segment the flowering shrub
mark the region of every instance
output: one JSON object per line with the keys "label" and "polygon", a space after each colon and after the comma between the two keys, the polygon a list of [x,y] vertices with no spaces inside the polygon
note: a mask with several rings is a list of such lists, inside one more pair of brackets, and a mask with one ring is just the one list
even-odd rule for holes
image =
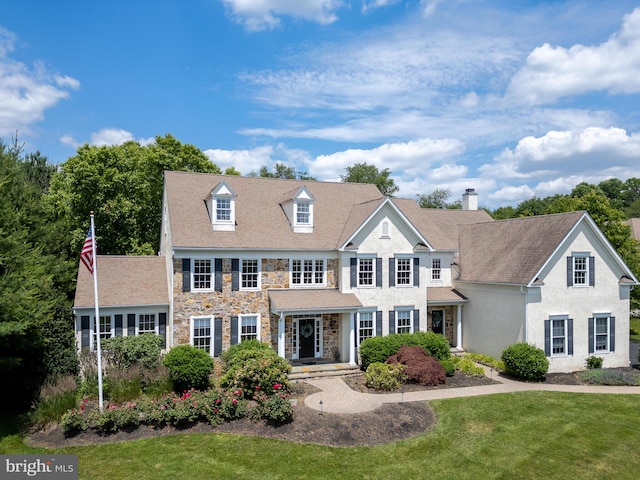
{"label": "flowering shrub", "polygon": [[228,367],[220,382],[222,387],[242,390],[245,398],[251,399],[257,387],[267,394],[275,393],[273,385],[281,385],[281,390],[290,391],[290,384],[288,378],[291,368],[290,364],[272,349],[268,349],[251,349],[238,351],[229,362]]}
{"label": "flowering shrub", "polygon": [[101,434],[107,434],[114,433],[120,430],[128,430],[137,428],[140,425],[139,414],[136,403],[127,402],[121,405],[109,404],[107,408],[101,413],[95,411],[93,423],[94,428]]}
{"label": "flowering shrub", "polygon": [[259,388],[257,388],[253,397],[257,404],[252,413],[253,419],[264,419],[268,424],[275,425],[281,425],[293,421],[294,410],[290,400],[290,393],[284,390],[284,385],[277,383],[272,386],[273,394],[269,395]]}
{"label": "flowering shrub", "polygon": [[87,430],[89,426],[88,413],[85,415],[85,410],[86,400],[83,400],[79,408],[76,408],[69,410],[61,417],[60,424],[66,437],[74,436]]}
{"label": "flowering shrub", "polygon": [[225,391],[218,389],[212,389],[204,394],[203,411],[204,418],[213,426],[218,425],[224,422],[239,419],[245,417],[248,411],[248,406],[247,401],[243,399],[243,394],[242,390],[238,389],[230,391]]}

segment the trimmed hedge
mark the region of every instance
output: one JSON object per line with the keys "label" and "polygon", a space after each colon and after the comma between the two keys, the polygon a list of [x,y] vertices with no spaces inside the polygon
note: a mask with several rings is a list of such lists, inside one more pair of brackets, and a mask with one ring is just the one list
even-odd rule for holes
{"label": "trimmed hedge", "polygon": [[532,345],[523,342],[519,342],[508,347],[502,352],[501,358],[505,365],[506,373],[518,378],[525,380],[541,380],[547,372],[549,367],[549,363],[543,350]]}
{"label": "trimmed hedge", "polygon": [[199,349],[189,345],[178,345],[170,350],[164,358],[164,365],[168,368],[175,391],[180,392],[191,389],[206,390],[209,386],[209,376],[213,369],[213,360],[205,350]]}
{"label": "trimmed hedge", "polygon": [[400,348],[405,345],[410,346],[421,346],[426,352],[430,356],[438,360],[449,360],[451,357],[450,350],[450,346],[447,339],[443,335],[430,332],[417,332],[410,334],[393,334],[386,336],[369,338],[363,341],[359,348],[360,358],[360,368],[365,372],[370,364],[378,362],[383,363],[391,356],[397,353]]}

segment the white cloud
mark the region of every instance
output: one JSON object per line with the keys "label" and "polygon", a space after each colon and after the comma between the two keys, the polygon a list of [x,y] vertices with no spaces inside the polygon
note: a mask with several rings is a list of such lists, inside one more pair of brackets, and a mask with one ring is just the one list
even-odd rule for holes
{"label": "white cloud", "polygon": [[363,0],[362,13],[366,13],[371,10],[388,6],[393,5],[399,2],[401,0]]}
{"label": "white cloud", "polygon": [[136,141],[143,146],[155,143],[155,138],[141,138],[136,140],[131,132],[123,129],[113,128],[104,128],[96,132],[95,132],[90,135],[90,144],[96,146],[103,146],[120,145],[129,141]]}
{"label": "white cloud", "polygon": [[522,185],[518,186],[506,186],[495,192],[488,195],[488,198],[493,201],[504,204],[515,204],[523,200],[534,196],[534,191],[527,185]]}
{"label": "white cloud", "polygon": [[44,114],[46,110],[53,107],[61,100],[69,97],[69,89],[77,90],[80,86],[80,82],[68,76],[63,76],[49,71],[42,62],[35,62],[32,70],[20,62],[12,60],[8,55],[13,51],[16,38],[12,32],[0,27],[0,136],[11,135],[18,130],[23,134],[29,135],[33,125],[44,119]]}
{"label": "white cloud", "polygon": [[64,145],[72,147],[76,150],[80,145],[80,143],[71,135],[66,134],[59,138],[59,141]]}
{"label": "white cloud", "polygon": [[232,167],[246,175],[252,172],[258,172],[262,166],[266,166],[271,170],[276,163],[282,163],[299,171],[305,172],[309,159],[308,153],[301,150],[288,148],[281,144],[277,145],[266,145],[249,149],[238,150],[208,149],[203,152],[211,161],[223,170]]}
{"label": "white cloud", "polygon": [[316,22],[322,24],[328,24],[338,20],[334,11],[342,5],[341,0],[222,0],[228,12],[235,21],[244,25],[248,31],[273,30],[281,25],[280,17],[285,16]]}
{"label": "white cloud", "polygon": [[577,95],[592,91],[605,91],[612,94],[623,93],[640,93],[640,8],[636,8],[633,12],[625,16],[620,30],[612,35],[606,42],[596,46],[586,46],[577,44],[567,49],[559,46],[554,47],[546,43],[531,52],[524,67],[512,77],[508,94],[512,99],[530,104],[552,103],[564,96]]}

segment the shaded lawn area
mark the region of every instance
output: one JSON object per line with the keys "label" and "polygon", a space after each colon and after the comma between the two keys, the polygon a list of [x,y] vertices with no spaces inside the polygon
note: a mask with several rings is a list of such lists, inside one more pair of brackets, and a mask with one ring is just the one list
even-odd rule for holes
{"label": "shaded lawn area", "polygon": [[[640,318],[632,317],[630,317],[630,340],[640,343]],[[632,359],[632,361],[634,360],[638,360],[636,359]]]}
{"label": "shaded lawn area", "polygon": [[[340,478],[386,479],[393,478],[466,479],[544,479],[555,478],[572,479],[637,478],[640,470],[640,457],[637,453],[640,437],[639,397],[635,395],[604,395],[549,392],[521,392],[517,393],[443,400],[430,402],[440,422],[430,431],[408,440],[374,447],[335,448],[221,434],[178,435],[116,444],[60,449],[55,452],[78,454],[80,478],[100,479],[229,478],[291,479]],[[45,450],[26,447],[18,436],[4,433],[0,446],[1,453],[35,453]]]}

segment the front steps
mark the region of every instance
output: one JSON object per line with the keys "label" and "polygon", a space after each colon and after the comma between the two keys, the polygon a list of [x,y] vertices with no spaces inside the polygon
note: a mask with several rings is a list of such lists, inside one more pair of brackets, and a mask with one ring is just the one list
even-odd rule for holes
{"label": "front steps", "polygon": [[303,380],[311,378],[318,378],[330,376],[346,376],[361,373],[361,371],[358,365],[352,365],[348,363],[312,363],[306,364],[297,362],[293,364],[292,371],[289,375],[289,380]]}

